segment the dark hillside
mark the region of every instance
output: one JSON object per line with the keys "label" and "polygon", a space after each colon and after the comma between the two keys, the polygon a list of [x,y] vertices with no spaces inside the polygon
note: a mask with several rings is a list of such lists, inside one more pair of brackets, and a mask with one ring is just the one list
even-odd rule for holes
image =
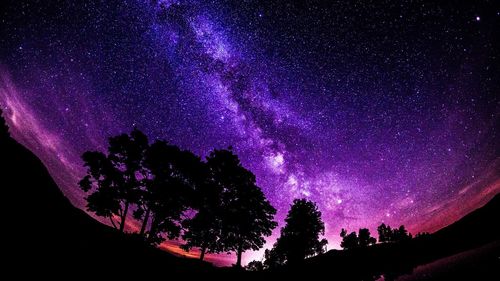
{"label": "dark hillside", "polygon": [[8,266],[2,266],[18,276],[36,274],[73,277],[83,274],[94,275],[104,273],[114,277],[123,276],[156,274],[161,273],[192,275],[211,272],[215,269],[209,264],[190,259],[180,258],[158,249],[149,246],[132,236],[119,234],[116,230],[98,222],[79,209],[74,207],[59,189],[40,160],[36,156],[9,137],[2,136],[0,148],[2,175],[2,205],[4,217],[3,221],[6,245],[2,251]]}

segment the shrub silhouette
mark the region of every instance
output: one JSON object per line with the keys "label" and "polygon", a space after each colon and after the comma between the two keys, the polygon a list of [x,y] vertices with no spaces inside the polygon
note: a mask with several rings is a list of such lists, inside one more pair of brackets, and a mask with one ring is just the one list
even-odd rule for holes
{"label": "shrub silhouette", "polygon": [[327,243],[326,239],[320,239],[320,235],[324,235],[324,224],[321,218],[321,213],[314,202],[303,199],[295,199],[289,211],[285,220],[286,224],[281,230],[281,235],[274,245],[272,250],[268,252],[268,258],[270,259],[267,263],[271,266],[284,263],[291,264],[301,263],[305,258],[310,257],[323,252]]}

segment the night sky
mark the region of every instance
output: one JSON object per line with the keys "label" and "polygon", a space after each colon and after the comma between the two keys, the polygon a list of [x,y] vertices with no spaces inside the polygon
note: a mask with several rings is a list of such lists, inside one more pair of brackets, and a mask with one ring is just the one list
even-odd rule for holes
{"label": "night sky", "polygon": [[[259,184],[278,211],[277,218],[280,224],[294,198],[307,198],[316,202],[323,214],[330,249],[338,247],[340,227],[353,231],[366,226],[376,233],[375,227],[382,222],[392,225],[405,224],[412,232],[437,230],[483,204],[500,190],[499,114],[500,110],[500,7],[496,1],[317,1],[162,1],[17,1],[7,1],[0,10],[0,102],[13,136],[41,158],[61,188],[76,206],[84,208],[83,195],[76,183],[85,173],[80,156],[86,150],[106,150],[107,137],[129,131],[135,126],[147,133],[151,139],[162,138],[205,157],[211,149],[233,146],[245,166],[255,173]],[[261,259],[261,253],[246,252],[244,260]],[[224,265],[225,255],[210,258]],[[163,246],[175,251],[175,243],[169,242]]]}

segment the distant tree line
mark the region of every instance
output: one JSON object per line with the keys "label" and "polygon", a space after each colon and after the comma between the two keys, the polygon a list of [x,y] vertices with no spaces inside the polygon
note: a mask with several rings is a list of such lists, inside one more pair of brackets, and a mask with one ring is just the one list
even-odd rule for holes
{"label": "distant tree line", "polygon": [[[349,233],[344,229],[341,230],[340,236],[342,239],[340,246],[344,249],[348,249],[363,248],[377,243],[376,238],[372,237],[369,229],[365,228],[360,228],[358,234],[354,232]],[[382,224],[377,228],[378,236],[378,242],[383,243],[395,243],[404,241],[412,239],[412,234],[407,231],[404,225],[402,225],[398,228],[393,229],[388,225]]]}
{"label": "distant tree line", "polygon": [[347,233],[347,230],[343,229],[341,231],[340,236],[342,239],[340,246],[344,249],[348,249],[361,248],[369,246],[374,244],[378,241],[373,237],[372,237],[370,232],[369,229],[365,228],[361,228],[360,230],[359,228],[359,234],[356,234],[356,232]]}
{"label": "distant tree line", "polygon": [[402,225],[398,228],[391,229],[391,227],[382,223],[377,229],[379,237],[379,242],[382,243],[395,243],[404,241],[412,239],[412,234],[407,231],[404,225]]}
{"label": "distant tree line", "polygon": [[[327,243],[326,239],[319,239],[319,235],[324,234],[324,226],[321,220],[321,215],[313,202],[302,199],[300,200],[295,200],[291,208],[285,221],[286,225],[281,231],[281,235],[271,249],[265,251],[264,261],[251,261],[246,268],[250,271],[258,271],[280,267],[286,264],[291,265],[298,263],[309,257],[325,252]],[[362,248],[366,248],[377,243],[377,239],[371,236],[370,230],[366,228],[362,228],[357,232],[349,232],[343,228],[340,233],[341,241],[340,246],[345,250],[350,250]],[[388,225],[382,223],[377,229],[379,237],[379,243],[400,243],[412,239],[412,234],[407,231],[404,225],[393,229]],[[422,239],[429,236],[429,233],[424,232],[416,234],[415,239]]]}

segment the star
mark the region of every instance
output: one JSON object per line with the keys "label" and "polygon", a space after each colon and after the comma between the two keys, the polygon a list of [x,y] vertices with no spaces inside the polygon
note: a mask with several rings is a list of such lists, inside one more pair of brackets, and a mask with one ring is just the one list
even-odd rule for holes
{"label": "star", "polygon": [[[67,4],[18,0],[9,5],[2,13],[0,61],[0,102],[13,135],[41,158],[62,190],[76,206],[85,209],[84,195],[76,186],[85,172],[80,155],[87,150],[106,150],[107,138],[139,128],[152,139],[162,139],[205,158],[213,149],[233,147],[243,165],[254,173],[258,184],[277,211],[276,219],[281,225],[293,199],[306,197],[316,202],[328,227],[325,236],[333,247],[338,247],[341,227],[368,228],[375,234],[378,223],[405,224],[412,232],[437,230],[478,205],[484,195],[499,190],[498,179],[498,98],[492,94],[500,82],[492,70],[497,63],[499,30],[488,24],[487,14],[496,9],[491,2],[462,1],[452,9],[441,3],[423,6],[402,4],[401,9],[388,9],[375,3],[352,5],[344,1],[334,1],[327,7],[320,7],[313,1],[305,7],[264,0],[257,5],[251,1],[123,1],[123,6],[101,1]],[[429,223],[429,212],[441,214]],[[474,188],[460,194],[473,181]],[[472,30],[472,22],[481,22]]]}

